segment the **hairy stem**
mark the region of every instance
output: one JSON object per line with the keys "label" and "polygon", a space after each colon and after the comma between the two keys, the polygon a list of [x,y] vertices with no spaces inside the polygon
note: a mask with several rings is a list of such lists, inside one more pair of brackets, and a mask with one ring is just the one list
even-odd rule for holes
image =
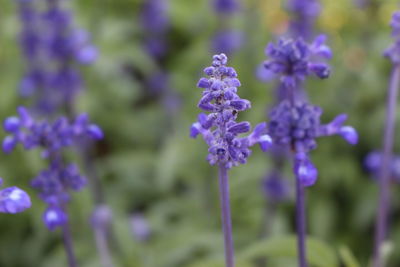
{"label": "hairy stem", "polygon": [[306,233],[305,202],[305,188],[296,176],[296,221],[297,237],[298,255],[298,259],[299,267],[307,267],[308,265],[306,259]]}
{"label": "hairy stem", "polygon": [[230,208],[229,192],[229,188],[228,175],[226,167],[222,163],[219,167],[219,184],[220,194],[221,210],[222,226],[224,234],[225,258],[226,267],[234,267],[234,253],[232,233],[232,228]]}
{"label": "hairy stem", "polygon": [[67,221],[62,227],[62,232],[64,248],[67,256],[68,264],[69,267],[76,267],[78,266],[74,252],[73,247],[72,240],[72,236],[70,230],[69,224]]}
{"label": "hairy stem", "polygon": [[379,199],[378,214],[376,218],[375,231],[375,241],[374,248],[373,267],[383,267],[382,248],[382,244],[386,236],[387,232],[388,214],[390,198],[390,163],[392,158],[393,142],[394,138],[396,106],[400,76],[400,66],[396,65],[393,69],[388,90],[386,118],[383,145],[383,154],[379,176]]}

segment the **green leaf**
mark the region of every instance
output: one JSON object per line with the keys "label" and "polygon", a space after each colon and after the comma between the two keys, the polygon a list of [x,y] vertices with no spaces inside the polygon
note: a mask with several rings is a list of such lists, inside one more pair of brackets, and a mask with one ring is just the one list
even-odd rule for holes
{"label": "green leaf", "polygon": [[[192,264],[188,267],[225,267],[225,263],[223,259],[217,258],[219,259],[210,259]],[[245,267],[250,267],[254,266],[251,262],[242,260],[239,259],[239,260],[235,262],[236,264],[236,266]]]}
{"label": "green leaf", "polygon": [[[295,236],[289,236],[287,237],[279,237],[266,239],[259,242],[251,246],[240,254],[239,258],[247,260],[262,257],[276,257],[297,258],[297,248],[296,246],[297,242]],[[317,267],[333,267],[338,266],[338,259],[334,250],[325,243],[316,239],[312,238],[307,238],[307,257],[310,265]]]}
{"label": "green leaf", "polygon": [[346,267],[360,267],[360,265],[355,257],[351,251],[347,246],[341,246],[339,249],[339,254],[341,259]]}

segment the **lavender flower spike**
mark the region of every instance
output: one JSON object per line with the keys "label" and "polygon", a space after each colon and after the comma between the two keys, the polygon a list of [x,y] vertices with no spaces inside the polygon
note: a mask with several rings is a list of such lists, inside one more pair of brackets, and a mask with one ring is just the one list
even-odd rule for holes
{"label": "lavender flower spike", "polygon": [[386,118],[383,143],[383,153],[380,171],[379,174],[379,198],[378,215],[376,216],[374,253],[373,260],[373,267],[380,267],[384,266],[382,255],[382,244],[387,234],[387,226],[390,197],[390,164],[392,160],[392,155],[394,138],[396,106],[400,81],[400,11],[394,13],[391,22],[392,30],[392,34],[395,39],[394,44],[386,50],[384,55],[392,61],[393,67],[388,90]]}
{"label": "lavender flower spike", "polygon": [[288,9],[293,13],[293,17],[290,24],[290,30],[293,36],[306,38],[308,40],[312,35],[315,21],[321,10],[321,6],[318,0],[289,0],[288,5]]}
{"label": "lavender flower spike", "polygon": [[[5,213],[9,213],[13,214],[21,212],[31,207],[31,201],[29,195],[24,191],[17,187],[13,186],[0,190],[0,212]],[[0,180],[0,187],[3,183],[3,181],[1,177]]]}
{"label": "lavender flower spike", "polygon": [[312,44],[305,43],[301,38],[281,40],[277,45],[271,44],[267,47],[267,55],[271,58],[265,62],[265,67],[279,77],[281,84],[279,89],[283,91],[281,102],[270,111],[270,122],[268,126],[268,133],[271,137],[275,145],[291,151],[293,156],[293,171],[296,178],[296,221],[298,240],[299,267],[307,267],[305,239],[306,239],[305,195],[304,188],[312,185],[317,181],[318,171],[309,157],[309,153],[317,147],[316,138],[338,134],[349,143],[353,145],[358,142],[358,134],[353,127],[343,125],[348,116],[344,114],[339,115],[331,122],[324,125],[319,121],[323,111],[322,108],[309,104],[299,92],[306,77],[314,75],[322,79],[329,76],[330,70],[327,64],[313,61],[315,56],[326,58],[331,58],[330,49],[324,43],[326,38],[322,35],[315,39]]}
{"label": "lavender flower spike", "polygon": [[198,116],[198,121],[191,125],[190,136],[194,138],[198,135],[201,134],[209,147],[209,153],[207,158],[210,164],[219,166],[219,174],[220,194],[222,221],[224,236],[226,267],[234,267],[234,257],[229,197],[228,170],[233,166],[244,164],[251,153],[249,147],[257,143],[264,149],[268,149],[272,142],[271,138],[266,133],[266,124],[262,123],[257,125],[252,133],[244,138],[237,135],[249,132],[251,127],[249,122],[236,122],[238,112],[243,111],[251,107],[249,100],[241,99],[237,94],[237,89],[241,84],[237,77],[236,71],[231,67],[226,66],[228,60],[225,54],[213,55],[212,66],[206,68],[204,71],[210,78],[201,78],[197,86],[204,89],[201,100],[199,102],[198,107],[211,113],[207,115],[203,113]]}
{"label": "lavender flower spike", "polygon": [[247,158],[251,153],[249,147],[257,143],[260,145],[263,150],[268,149],[272,142],[271,138],[266,133],[266,124],[262,123],[257,125],[252,133],[246,137],[236,137],[242,133],[250,132],[250,124],[247,122],[236,123],[237,115],[239,111],[243,111],[250,108],[251,104],[248,100],[240,98],[237,94],[237,89],[241,84],[234,69],[226,66],[227,62],[227,57],[223,54],[213,56],[213,65],[203,71],[211,78],[201,78],[198,83],[198,87],[204,88],[202,97],[198,104],[198,107],[211,113],[207,115],[203,113],[200,114],[196,123],[192,124],[191,131],[191,137],[195,137],[200,133],[209,146],[209,154],[207,158],[211,165],[218,164],[222,164],[225,168],[229,169],[233,166],[246,163]]}
{"label": "lavender flower spike", "polygon": [[264,64],[265,68],[276,75],[280,76],[280,81],[287,87],[293,87],[298,86],[300,82],[310,75],[314,75],[322,79],[329,77],[330,71],[329,67],[323,62],[314,61],[315,58],[328,59],[332,58],[332,53],[329,47],[325,45],[326,37],[323,35],[319,35],[310,45],[308,44],[300,38],[296,39],[280,39],[277,44],[270,43],[267,47],[265,52],[269,59]]}
{"label": "lavender flower spike", "polygon": [[292,104],[289,100],[284,100],[270,112],[270,122],[268,125],[268,132],[273,140],[274,144],[289,147],[295,153],[294,172],[304,186],[311,186],[317,181],[317,170],[308,157],[308,153],[317,147],[316,138],[324,136],[339,135],[349,143],[353,145],[357,143],[358,139],[357,133],[353,127],[342,125],[347,118],[344,114],[338,116],[331,122],[325,125],[321,124],[320,119],[322,112],[321,108],[302,101],[296,101]]}
{"label": "lavender flower spike", "polygon": [[[44,223],[49,230],[54,230],[59,227],[62,228],[64,245],[70,267],[77,266],[73,250],[72,241],[68,223],[68,216],[66,207],[71,198],[70,191],[80,191],[86,184],[86,178],[80,175],[78,167],[74,164],[66,164],[61,151],[66,147],[76,145],[81,141],[87,138],[98,140],[102,138],[103,134],[100,128],[96,125],[90,123],[86,114],[78,115],[75,120],[71,122],[66,117],[61,117],[52,122],[45,120],[38,120],[32,117],[26,108],[20,106],[18,109],[19,116],[6,118],[3,124],[5,130],[11,134],[3,140],[3,149],[6,153],[10,153],[14,149],[17,144],[22,144],[26,150],[37,148],[41,148],[41,152],[43,158],[48,160],[48,167],[40,172],[31,182],[32,187],[36,189],[40,198],[46,203],[48,207],[42,217]],[[25,196],[20,194],[21,197]]]}

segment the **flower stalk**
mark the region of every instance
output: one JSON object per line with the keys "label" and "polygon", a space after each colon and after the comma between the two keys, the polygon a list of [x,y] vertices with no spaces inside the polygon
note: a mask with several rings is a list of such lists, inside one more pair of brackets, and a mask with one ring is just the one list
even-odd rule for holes
{"label": "flower stalk", "polygon": [[226,267],[235,267],[234,260],[234,252],[232,232],[232,227],[230,206],[229,187],[228,175],[228,171],[226,167],[220,164],[219,169],[219,184],[220,196],[221,212],[222,226],[224,234],[225,257]]}
{"label": "flower stalk", "polygon": [[297,239],[298,255],[298,259],[299,267],[306,267],[308,266],[306,258],[306,227],[305,204],[305,188],[302,184],[299,179],[296,178],[296,221]]}
{"label": "flower stalk", "polygon": [[78,265],[76,259],[76,258],[73,247],[72,236],[70,230],[69,224],[67,221],[62,227],[62,232],[64,248],[67,256],[68,266],[71,267],[77,267]]}
{"label": "flower stalk", "polygon": [[375,232],[375,238],[373,262],[374,267],[383,267],[382,246],[387,233],[388,218],[390,199],[390,164],[392,160],[395,125],[396,106],[400,79],[400,65],[396,64],[394,67],[391,75],[387,98],[387,106],[385,128],[383,146],[383,153],[380,171],[379,174],[379,193],[378,216],[376,217]]}

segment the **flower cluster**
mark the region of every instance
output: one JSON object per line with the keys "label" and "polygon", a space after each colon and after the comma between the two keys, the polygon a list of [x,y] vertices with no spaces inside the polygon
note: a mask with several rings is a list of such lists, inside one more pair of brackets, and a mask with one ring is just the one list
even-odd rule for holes
{"label": "flower cluster", "polygon": [[330,49],[325,43],[326,39],[325,35],[320,35],[311,44],[307,44],[302,38],[292,39],[280,39],[277,44],[271,43],[266,47],[266,55],[270,58],[264,64],[265,68],[274,74],[279,76],[282,83],[287,87],[294,88],[307,77],[313,74],[322,79],[329,77],[330,69],[328,65],[322,62],[315,62],[314,59],[322,58],[329,59],[333,56]]}
{"label": "flower cluster", "polygon": [[266,133],[266,124],[262,123],[258,124],[252,133],[245,137],[238,137],[239,134],[250,132],[251,127],[249,122],[236,122],[238,112],[243,111],[250,108],[250,101],[242,99],[237,95],[237,88],[241,85],[236,72],[232,67],[227,67],[227,58],[225,54],[222,54],[213,56],[213,62],[211,67],[207,67],[204,71],[210,78],[201,78],[198,83],[198,87],[204,89],[203,95],[197,107],[212,113],[207,115],[202,112],[198,117],[198,121],[192,125],[190,135],[194,138],[200,133],[209,146],[209,151],[208,160],[210,164],[223,164],[227,168],[245,163],[247,158],[251,152],[249,147],[257,143],[261,146],[262,150],[266,150],[271,144],[271,139]]}
{"label": "flower cluster", "polygon": [[384,56],[388,58],[392,61],[393,64],[399,64],[400,62],[400,11],[398,11],[393,14],[392,19],[390,25],[392,28],[392,37],[395,39],[393,44],[384,52]]}
{"label": "flower cluster", "polygon": [[297,101],[293,104],[288,100],[284,100],[271,111],[270,116],[270,122],[268,125],[268,132],[272,139],[274,144],[288,147],[295,152],[295,165],[294,169],[295,173],[305,186],[309,186],[315,183],[317,176],[317,170],[307,156],[309,152],[317,147],[316,138],[324,136],[328,136],[337,134],[344,138],[349,143],[355,145],[358,140],[358,136],[353,127],[342,125],[348,117],[344,114],[339,115],[331,122],[322,126],[320,119],[322,113],[322,109],[302,101]]}
{"label": "flower cluster", "polygon": [[218,20],[218,28],[212,39],[211,44],[211,50],[215,53],[224,53],[230,55],[241,48],[245,40],[244,34],[241,30],[234,29],[230,26],[229,19],[235,15],[240,9],[239,1],[235,0],[212,0],[212,4]]}
{"label": "flower cluster", "polygon": [[69,190],[78,191],[84,187],[86,183],[86,179],[79,174],[78,166],[71,164],[66,164],[62,157],[62,149],[70,146],[79,144],[78,142],[87,138],[98,140],[103,138],[103,134],[100,128],[96,125],[90,123],[87,114],[80,114],[71,124],[66,117],[61,117],[53,122],[45,120],[35,120],[30,114],[27,109],[23,107],[18,107],[18,116],[8,118],[4,121],[3,126],[6,131],[10,133],[3,141],[3,149],[6,153],[10,153],[18,144],[22,144],[25,149],[29,150],[35,148],[41,148],[42,157],[49,160],[49,167],[38,174],[31,182],[32,187],[39,191],[39,197],[49,206],[43,216],[44,221],[47,227],[52,230],[59,226],[63,225],[67,220],[67,215],[64,210],[66,204],[69,200]]}
{"label": "flower cluster", "polygon": [[292,12],[293,16],[291,20],[291,24],[290,26],[292,35],[297,37],[301,37],[309,39],[312,34],[313,30],[313,26],[316,18],[320,13],[321,7],[320,3],[316,0],[290,0],[288,3],[288,9]]}
{"label": "flower cluster", "polygon": [[52,122],[45,120],[38,121],[33,118],[25,107],[18,107],[18,116],[13,116],[6,119],[3,124],[4,129],[11,134],[6,136],[3,142],[3,149],[6,153],[10,153],[19,142],[23,145],[25,149],[32,149],[38,147],[43,148],[42,155],[44,158],[48,158],[53,153],[58,152],[61,148],[73,145],[75,143],[81,138],[86,136],[96,139],[101,139],[103,136],[101,129],[95,124],[90,124],[87,114],[82,114],[76,117],[74,122],[70,123],[67,118],[63,117],[58,118],[56,121]]}
{"label": "flower cluster", "polygon": [[145,31],[145,47],[149,54],[157,58],[163,57],[167,51],[166,34],[170,24],[168,14],[168,0],[149,0],[144,3],[142,8],[141,15],[141,22],[142,26]]}
{"label": "flower cluster", "polygon": [[[381,170],[382,158],[382,153],[377,151],[372,151],[374,152],[369,153],[365,159],[364,161],[364,165],[367,171],[371,173],[373,178],[378,179],[380,170]],[[392,181],[400,182],[400,156],[394,156],[391,161],[389,165],[390,167],[390,176]]]}
{"label": "flower cluster", "polygon": [[20,92],[23,97],[35,96],[38,111],[47,113],[53,111],[69,102],[71,102],[76,94],[81,88],[81,78],[79,72],[76,68],[75,64],[91,64],[97,57],[98,51],[90,42],[90,36],[86,31],[73,27],[73,17],[71,12],[62,8],[60,1],[48,1],[46,11],[39,11],[39,7],[35,6],[35,2],[29,1],[20,1],[20,15],[22,22],[22,29],[20,38],[23,51],[27,61],[27,67],[26,72],[20,84]]}
{"label": "flower cluster", "polygon": [[[0,190],[0,212],[5,213],[9,213],[13,214],[21,212],[31,207],[31,201],[29,196],[26,192],[15,186],[14,186],[6,188]],[[0,186],[2,186],[3,182],[2,178],[0,178]]]}
{"label": "flower cluster", "polygon": [[274,73],[280,75],[281,87],[285,91],[280,98],[281,102],[272,109],[270,113],[270,122],[268,125],[268,132],[275,145],[290,148],[294,153],[294,163],[293,170],[295,174],[304,186],[310,186],[314,184],[317,178],[318,171],[308,157],[308,153],[312,150],[316,148],[316,138],[324,136],[328,136],[337,134],[341,136],[350,144],[356,144],[358,140],[357,132],[352,127],[342,125],[347,118],[345,114],[338,115],[332,122],[325,125],[321,124],[320,119],[322,112],[321,108],[310,104],[296,93],[301,86],[300,82],[313,73],[320,78],[328,78],[330,70],[329,66],[324,63],[316,63],[312,61],[314,56],[318,56],[326,58],[331,58],[331,52],[329,47],[325,45],[325,36],[321,35],[311,44],[305,43],[301,38],[293,39],[280,40],[278,45],[270,44],[267,48],[267,54],[271,59],[265,62],[265,67]]}

